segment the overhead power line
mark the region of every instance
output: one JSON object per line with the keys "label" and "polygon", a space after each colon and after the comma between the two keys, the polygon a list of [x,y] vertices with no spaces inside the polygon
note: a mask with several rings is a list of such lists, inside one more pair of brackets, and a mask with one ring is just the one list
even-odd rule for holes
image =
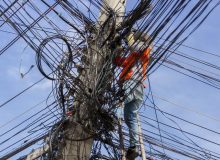
{"label": "overhead power line", "polygon": [[[54,95],[55,101],[40,111],[32,115],[0,135],[1,139],[0,144],[5,146],[1,151],[4,159],[12,156],[23,149],[32,144],[46,135],[49,148],[43,158],[50,159],[61,159],[65,160],[72,156],[78,159],[98,158],[104,154],[106,159],[122,159],[121,153],[125,152],[129,146],[128,139],[129,128],[122,125],[119,133],[111,132],[115,128],[111,125],[114,119],[109,116],[115,108],[121,104],[136,87],[131,85],[126,86],[119,79],[123,78],[120,67],[114,63],[117,58],[125,59],[131,56],[131,60],[138,59],[149,62],[144,72],[134,69],[130,79],[136,79],[139,83],[157,70],[165,61],[170,66],[190,72],[195,76],[199,76],[198,81],[202,78],[204,83],[216,87],[220,86],[220,81],[216,78],[200,73],[171,61],[168,57],[175,52],[186,40],[207,18],[214,9],[219,5],[220,1],[204,0],[193,2],[189,0],[181,1],[147,0],[137,1],[130,11],[125,11],[126,0],[77,0],[49,1],[41,0],[36,3],[32,0],[26,1],[18,0],[14,1],[8,0],[3,0],[0,6],[0,21],[5,33],[16,34],[8,38],[8,44],[0,51],[1,55],[21,37],[35,53],[35,60],[40,73],[53,84],[50,96]],[[142,127],[143,144],[141,150],[147,154],[142,159],[153,157],[160,159],[175,159],[167,150],[177,154],[196,159],[218,159],[219,155],[198,145],[190,138],[185,135],[191,132],[185,131],[176,123],[178,127],[172,127],[178,132],[185,136],[186,140],[162,128],[160,124],[168,126],[172,128],[170,124],[161,121],[154,100],[149,98],[146,99],[153,104],[155,118],[151,118],[153,122],[147,122],[148,116],[144,117],[141,122],[149,128]],[[216,65],[176,52],[182,56],[211,67],[218,69]],[[0,107],[2,107],[44,79],[41,79],[4,103]],[[129,63],[124,75],[128,74],[136,63],[128,59]],[[33,109],[36,105],[3,125],[3,127]],[[219,120],[194,110],[178,105],[181,107],[219,121]],[[208,141],[203,137],[193,134],[203,142],[212,144],[212,140]],[[129,44],[128,36],[134,34],[135,43]],[[136,56],[132,57],[132,47],[138,47]],[[50,13],[57,16],[57,20],[50,19],[48,15]],[[150,57],[143,53],[149,49]],[[124,144],[119,147],[119,136],[121,144],[125,138]],[[149,92],[153,95],[149,81]],[[48,24],[45,29],[42,24]],[[157,37],[164,38],[162,42]],[[121,65],[126,65],[124,60]],[[147,145],[149,150],[144,149]],[[47,142],[42,142],[41,146]]]}
{"label": "overhead power line", "polygon": [[36,105],[30,108],[21,114],[17,116],[11,120],[1,126],[0,127],[1,128],[5,126],[10,123],[16,119],[20,117],[31,110],[38,106],[50,98],[54,96],[54,95],[51,96],[42,101]]}
{"label": "overhead power line", "polygon": [[204,116],[209,118],[220,122],[220,120],[218,119],[205,114],[192,109],[185,107],[170,101],[163,98],[157,96],[153,94],[146,92],[144,93],[149,94],[157,98],[165,101],[175,105],[179,107],[183,108],[196,113]]}

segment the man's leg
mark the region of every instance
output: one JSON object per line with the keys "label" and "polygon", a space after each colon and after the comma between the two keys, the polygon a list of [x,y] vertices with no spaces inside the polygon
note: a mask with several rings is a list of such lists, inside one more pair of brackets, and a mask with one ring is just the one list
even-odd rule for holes
{"label": "man's leg", "polygon": [[124,109],[124,105],[122,104],[119,105],[119,106],[114,109],[113,110],[112,112],[115,117],[117,118],[118,121],[121,116]]}
{"label": "man's leg", "polygon": [[134,100],[126,104],[125,105],[124,110],[124,114],[125,122],[129,129],[130,143],[131,148],[133,146],[139,146],[139,142],[138,129],[137,117],[138,107],[139,109],[138,103]]}
{"label": "man's leg", "polygon": [[132,86],[137,84],[137,86],[131,94],[129,95],[125,101],[124,114],[125,122],[127,125],[129,129],[130,142],[130,146],[128,149],[126,156],[127,159],[134,160],[139,154],[139,137],[138,130],[137,115],[138,109],[140,106],[143,100],[143,87],[141,83],[136,84],[138,83],[133,82]]}
{"label": "man's leg", "polygon": [[120,103],[119,102],[119,106],[118,106],[111,111],[110,115],[112,119],[112,121],[113,122],[109,123],[110,127],[110,130],[114,130],[116,126],[119,122],[119,118],[121,118],[122,113],[124,109],[124,105]]}
{"label": "man's leg", "polygon": [[138,128],[137,117],[137,113],[140,106],[143,100],[143,86],[141,83],[135,83],[135,81],[129,81],[129,83],[128,84],[132,82],[132,87],[133,87],[137,84],[137,87],[132,91],[134,92],[130,93],[125,101],[124,114],[125,121],[129,129],[130,141],[130,146],[138,146],[139,144]]}
{"label": "man's leg", "polygon": [[[119,103],[117,100],[116,105],[118,102],[118,106],[114,109],[112,111],[113,115],[118,119],[120,118],[124,109],[124,103],[119,102],[121,103]],[[131,87],[135,87],[133,86],[137,83],[133,83],[136,81],[130,80],[126,80],[124,83],[123,89],[126,89],[125,95],[126,94],[130,93]],[[134,96],[132,95],[128,95],[128,96],[125,100],[124,102],[127,103],[133,100],[134,98]]]}
{"label": "man's leg", "polygon": [[130,160],[134,160],[139,154],[139,138],[138,131],[137,114],[139,106],[135,99],[132,101],[126,104],[124,110],[124,114],[125,122],[129,129],[130,145],[130,146],[127,151],[126,156],[126,158]]}

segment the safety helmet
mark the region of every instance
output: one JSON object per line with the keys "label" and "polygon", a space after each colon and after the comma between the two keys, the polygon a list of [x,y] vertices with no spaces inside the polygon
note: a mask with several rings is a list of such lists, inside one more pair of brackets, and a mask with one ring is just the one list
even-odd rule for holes
{"label": "safety helmet", "polygon": [[151,52],[153,51],[153,42],[150,41],[152,40],[150,36],[150,35],[144,32],[139,31],[135,31],[134,36],[134,40],[137,41],[139,40],[142,45],[143,42],[144,45],[148,45]]}

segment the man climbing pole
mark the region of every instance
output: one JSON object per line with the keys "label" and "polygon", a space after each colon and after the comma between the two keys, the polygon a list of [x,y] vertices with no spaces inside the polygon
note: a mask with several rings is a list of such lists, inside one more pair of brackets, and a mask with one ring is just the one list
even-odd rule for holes
{"label": "man climbing pole", "polygon": [[123,87],[122,87],[125,91],[126,98],[123,103],[119,103],[121,104],[113,111],[113,116],[118,120],[121,116],[123,109],[124,111],[124,116],[125,122],[129,129],[130,142],[130,146],[127,151],[126,156],[127,159],[132,160],[136,158],[139,154],[139,137],[138,133],[137,114],[139,108],[143,100],[143,88],[147,88],[146,87],[143,81],[147,78],[145,76],[146,72],[146,68],[149,62],[150,54],[151,49],[152,51],[152,44],[148,45],[149,40],[150,42],[150,37],[148,34],[137,31],[133,36],[132,32],[128,37],[128,46],[131,54],[127,57],[122,57],[116,56],[115,59],[114,64],[118,66],[123,68],[119,79],[119,83],[123,83]]}

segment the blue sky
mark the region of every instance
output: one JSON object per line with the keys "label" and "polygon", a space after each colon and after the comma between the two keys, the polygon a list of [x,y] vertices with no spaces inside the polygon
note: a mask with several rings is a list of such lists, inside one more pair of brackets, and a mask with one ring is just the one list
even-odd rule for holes
{"label": "blue sky", "polygon": [[[181,105],[190,108],[219,119],[220,108],[219,105],[219,90],[209,86],[162,66],[149,77],[151,84],[153,94]],[[22,79],[19,73],[19,65],[22,51],[27,44],[21,39],[16,43],[0,56],[0,104],[2,104],[12,97],[37,81],[43,77],[38,70],[35,63],[35,52],[29,47],[25,50],[21,69],[22,73],[26,72],[32,64],[36,66]],[[1,126],[9,121],[45,99],[51,91],[52,87],[51,81],[47,80],[44,80],[12,101],[0,108],[0,133],[6,131],[45,107],[45,102],[30,111],[2,128]],[[219,20],[220,10],[218,6],[200,27],[183,44],[219,55],[220,45],[220,24]],[[219,125],[220,126],[219,122],[173,105],[164,101],[154,98],[155,104],[162,110],[192,122],[211,129],[220,133]],[[216,142],[219,143],[219,135],[198,128],[181,121],[175,120],[183,130]],[[194,50],[181,46],[178,50],[190,55],[217,65],[219,64],[219,57],[209,55],[205,53]],[[199,145],[207,149],[217,152],[219,152],[219,146],[210,144],[210,143],[188,136]],[[218,70],[198,64],[173,54],[171,57],[178,59],[203,68],[218,74],[220,74]],[[1,50],[15,35],[0,32],[1,39],[0,48]],[[9,143],[0,146],[0,151],[8,145],[29,134],[25,131],[17,136]],[[158,119],[162,122],[177,127],[176,125],[158,112]],[[143,115],[155,119],[155,114],[153,109],[146,108]],[[161,125],[161,129],[163,129],[186,139],[187,138],[180,133]],[[15,159],[30,152],[35,147],[30,147],[30,148],[20,153],[12,158],[10,159]],[[142,124],[142,128],[150,129],[158,133],[158,131],[153,129],[146,125]],[[7,134],[7,135],[0,137],[0,142],[1,142],[12,134]],[[171,154],[172,155],[180,159],[188,159],[176,154]],[[0,29],[5,30],[10,30],[7,25],[3,25]],[[62,23],[61,22],[59,27],[65,29],[69,28]],[[61,21],[56,17],[52,19],[57,24]],[[126,7],[130,8],[133,4],[129,0]],[[51,12],[47,17],[53,17],[55,14]],[[148,88],[144,90],[148,93]],[[170,154],[170,152],[166,150],[166,153]],[[45,22],[41,22],[44,26]],[[14,131],[19,130],[19,127]],[[152,122],[155,126],[157,124]],[[42,11],[44,6],[42,5]]]}

